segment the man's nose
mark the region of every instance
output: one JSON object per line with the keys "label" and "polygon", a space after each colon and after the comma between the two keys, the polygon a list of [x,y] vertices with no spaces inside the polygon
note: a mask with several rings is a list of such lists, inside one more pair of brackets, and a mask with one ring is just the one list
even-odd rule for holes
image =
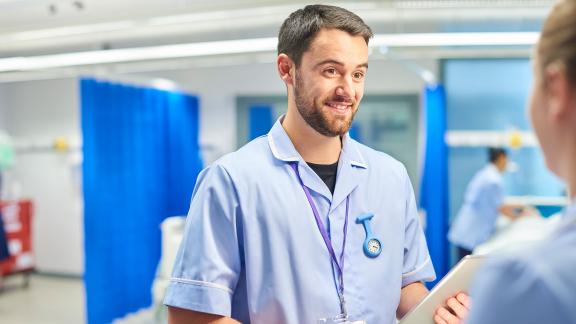
{"label": "man's nose", "polygon": [[355,94],[355,91],[351,77],[342,77],[338,86],[336,90],[336,95],[347,98],[348,99],[354,98]]}

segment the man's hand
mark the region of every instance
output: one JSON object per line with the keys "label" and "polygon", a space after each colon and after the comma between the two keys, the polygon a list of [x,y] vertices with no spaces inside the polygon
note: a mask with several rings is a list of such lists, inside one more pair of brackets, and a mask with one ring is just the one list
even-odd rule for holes
{"label": "man's hand", "polygon": [[520,205],[513,205],[507,204],[499,206],[499,212],[510,220],[516,220],[520,218],[533,215],[537,215],[539,213],[532,207]]}
{"label": "man's hand", "polygon": [[171,324],[240,324],[240,323],[228,317],[200,312],[168,306],[168,323]]}
{"label": "man's hand", "polygon": [[464,323],[464,321],[467,317],[470,307],[470,299],[468,295],[464,293],[460,293],[455,296],[450,298],[446,300],[446,305],[438,308],[434,316],[434,320],[436,324],[459,324]]}

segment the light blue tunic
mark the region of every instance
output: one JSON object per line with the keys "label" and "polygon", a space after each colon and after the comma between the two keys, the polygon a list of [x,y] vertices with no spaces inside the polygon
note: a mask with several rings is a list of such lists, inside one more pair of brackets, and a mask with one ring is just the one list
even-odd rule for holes
{"label": "light blue tunic", "polygon": [[472,251],[476,246],[486,241],[493,233],[495,229],[495,224],[499,214],[499,207],[503,204],[504,194],[501,174],[493,164],[489,164],[479,171],[475,175],[467,187],[463,204],[449,231],[448,238],[452,244]]}
{"label": "light blue tunic", "polygon": [[[413,282],[431,280],[435,277],[422,229],[419,223],[413,192],[407,173],[403,165],[385,154],[373,150],[344,135],[334,195],[297,152],[279,120],[275,124],[268,135],[257,138],[237,151],[223,157],[201,173],[194,192],[183,238],[165,300],[165,305],[233,317],[244,323],[315,323],[319,318],[336,316],[341,312],[330,255],[319,232],[309,203],[289,163],[296,160],[304,184],[310,188],[312,196],[328,229],[337,256],[341,254],[346,198],[350,194],[348,234],[345,250],[344,281],[348,312],[351,319],[362,319],[372,323],[394,323],[402,287]],[[369,258],[363,253],[364,227],[355,222],[356,217],[365,213],[375,213],[371,223],[372,231],[382,243],[382,252],[376,259]]]}
{"label": "light blue tunic", "polygon": [[491,262],[481,269],[471,291],[473,301],[468,324],[507,324],[511,323],[532,324],[565,324],[576,323],[576,204],[566,210],[562,224],[550,239],[542,243],[536,248],[532,248],[521,254],[516,254],[505,256]]}

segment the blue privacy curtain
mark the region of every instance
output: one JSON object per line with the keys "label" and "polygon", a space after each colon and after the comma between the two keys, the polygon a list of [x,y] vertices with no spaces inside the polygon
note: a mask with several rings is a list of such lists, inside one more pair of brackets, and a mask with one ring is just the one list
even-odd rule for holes
{"label": "blue privacy curtain", "polygon": [[177,215],[186,215],[192,191],[198,174],[202,167],[198,141],[198,98],[189,95],[139,87],[103,82],[92,79],[82,79],[80,83],[83,144],[83,171],[85,250],[85,282],[88,324],[110,323],[114,319],[151,305],[151,287],[160,256],[161,242],[160,224],[165,217]]}
{"label": "blue privacy curtain", "polygon": [[446,122],[446,108],[444,87],[440,85],[427,85],[424,91],[423,114],[423,124],[425,133],[425,150],[423,172],[420,192],[420,207],[426,212],[426,228],[425,232],[430,253],[438,279],[429,284],[429,289],[447,273],[449,256],[447,239],[448,219],[448,189],[447,166],[447,147],[445,142]]}
{"label": "blue privacy curtain", "polygon": [[274,121],[273,113],[273,109],[271,106],[259,105],[254,105],[249,108],[249,141],[254,139],[262,135],[267,134],[273,125]]}

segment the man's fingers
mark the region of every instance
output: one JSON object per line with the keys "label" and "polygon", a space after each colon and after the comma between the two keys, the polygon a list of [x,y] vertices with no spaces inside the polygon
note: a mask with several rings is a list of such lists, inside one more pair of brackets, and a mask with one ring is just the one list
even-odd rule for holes
{"label": "man's fingers", "polygon": [[459,319],[461,319],[465,318],[468,312],[468,309],[461,304],[456,298],[452,297],[453,298],[449,298],[447,302],[447,306],[452,310]]}
{"label": "man's fingers", "polygon": [[463,293],[459,293],[456,297],[457,300],[465,307],[469,310],[470,308],[471,301],[469,296],[467,294]]}
{"label": "man's fingers", "polygon": [[444,320],[440,317],[440,316],[436,314],[435,316],[434,314],[434,320],[436,324],[449,324]]}
{"label": "man's fingers", "polygon": [[456,324],[460,323],[460,321],[457,317],[444,307],[442,307],[437,310],[436,314],[443,320],[448,324]]}
{"label": "man's fingers", "polygon": [[458,324],[463,323],[463,320],[467,317],[471,301],[468,295],[464,293],[460,293],[453,297],[449,298],[446,302],[446,306],[438,308],[434,316],[434,320],[436,324]]}

